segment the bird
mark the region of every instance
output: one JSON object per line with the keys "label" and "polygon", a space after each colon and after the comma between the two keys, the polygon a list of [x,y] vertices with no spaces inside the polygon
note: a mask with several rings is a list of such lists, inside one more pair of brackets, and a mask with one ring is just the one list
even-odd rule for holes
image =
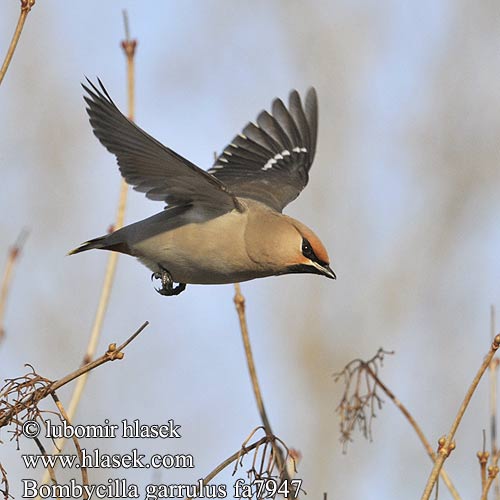
{"label": "bird", "polygon": [[114,103],[100,79],[95,84],[87,78],[87,85],[82,83],[88,116],[94,134],[105,148],[115,156],[122,176],[127,183],[150,199],[165,202],[165,208],[155,215],[123,227],[106,235],[86,241],[68,254],[72,255],[92,249],[102,249],[132,255],[152,271],[151,280],[158,280],[161,286],[155,290],[163,296],[179,295],[190,284],[223,284],[241,282],[264,277],[296,273],[313,273],[336,280],[326,248],[316,234],[303,223],[283,213],[284,207],[296,198],[307,184],[316,149],[318,122],[318,103],[316,91],[311,86],[303,101],[295,89],[289,93],[288,108],[279,97],[272,102],[271,112],[261,111],[255,122],[249,122],[217,156],[211,168],[204,170],[155,139],[126,117]]}

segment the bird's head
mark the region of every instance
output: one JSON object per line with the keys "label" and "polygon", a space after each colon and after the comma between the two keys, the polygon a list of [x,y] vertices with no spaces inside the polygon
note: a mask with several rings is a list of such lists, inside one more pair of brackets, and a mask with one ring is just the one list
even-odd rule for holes
{"label": "bird's head", "polygon": [[336,275],[330,267],[330,260],[326,249],[321,241],[312,230],[300,222],[288,216],[283,216],[290,225],[295,229],[297,234],[290,233],[291,240],[288,244],[293,253],[292,262],[287,264],[286,269],[283,274],[294,273],[312,273],[322,275],[332,279],[336,279]]}
{"label": "bird's head", "polygon": [[322,275],[332,279],[336,279],[336,275],[330,267],[330,261],[327,251],[322,243],[312,230],[300,222],[288,216],[269,211],[266,215],[262,214],[253,220],[249,220],[246,237],[248,254],[252,260],[271,271],[276,275],[295,273],[310,273]]}

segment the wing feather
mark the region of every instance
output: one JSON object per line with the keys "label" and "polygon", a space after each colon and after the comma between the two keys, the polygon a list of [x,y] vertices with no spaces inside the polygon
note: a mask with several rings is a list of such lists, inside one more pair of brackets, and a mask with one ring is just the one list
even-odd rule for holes
{"label": "wing feather", "polygon": [[272,102],[271,113],[263,110],[257,117],[256,124],[251,122],[245,126],[241,134],[237,135],[225,149],[208,172],[221,181],[237,196],[258,200],[279,211],[296,198],[308,182],[308,174],[314,158],[316,149],[318,114],[318,108],[316,92],[312,87],[307,93],[304,106],[298,92],[294,89],[289,96],[288,109],[280,98]]}
{"label": "wing feather", "polygon": [[234,194],[230,192],[223,182],[198,167],[172,150],[164,146],[136,125],[121,113],[114,103],[100,80],[99,88],[87,79],[88,85],[82,85],[87,94],[84,98],[87,105],[87,110],[94,133],[101,143],[116,156],[120,171],[125,180],[138,191],[145,193],[147,197],[153,200],[163,201],[170,205],[199,204],[226,211],[241,207]]}

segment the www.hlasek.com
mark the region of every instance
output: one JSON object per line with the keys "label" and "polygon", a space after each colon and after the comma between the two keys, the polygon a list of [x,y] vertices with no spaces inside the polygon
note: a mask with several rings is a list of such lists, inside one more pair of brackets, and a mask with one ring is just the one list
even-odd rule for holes
{"label": "www.hlasek.com", "polygon": [[102,453],[99,449],[95,449],[89,452],[84,447],[80,458],[76,455],[66,454],[53,455],[31,454],[32,455],[23,454],[22,457],[26,468],[35,468],[39,465],[45,468],[54,468],[58,466],[65,468],[122,468],[126,469],[133,468],[151,468],[155,469],[164,468],[168,469],[175,468],[194,468],[194,460],[192,454],[153,454],[148,461],[145,455],[139,453],[138,449],[132,449],[130,453],[120,454],[110,454]]}
{"label": "www.hlasek.com", "polygon": [[[80,457],[73,454],[46,455],[42,454],[23,454],[22,458],[26,468],[35,468],[39,465],[45,468],[54,468],[59,465],[64,468],[151,468],[155,469],[164,468],[194,468],[194,460],[192,454],[156,454],[151,456],[149,460],[135,448],[130,453],[118,454],[106,454],[97,449],[89,451],[82,447]],[[37,420],[31,420],[24,422],[22,431],[25,436],[31,438],[38,437],[43,429],[45,437],[53,439],[62,438],[116,438],[120,429],[122,438],[159,438],[163,439],[172,438],[181,438],[180,429],[182,425],[176,425],[172,419],[165,424],[145,425],[136,420],[130,423],[126,419],[121,421],[121,425],[112,424],[106,419],[104,425],[69,425],[64,421],[56,425],[47,419],[43,428]]]}

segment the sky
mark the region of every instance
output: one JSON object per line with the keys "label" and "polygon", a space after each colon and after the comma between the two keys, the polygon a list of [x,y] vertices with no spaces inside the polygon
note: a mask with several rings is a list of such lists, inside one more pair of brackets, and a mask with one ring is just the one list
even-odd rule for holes
{"label": "sky", "polygon": [[[80,82],[100,78],[119,108],[126,111],[125,59],[119,45],[123,37],[122,9],[127,9],[132,36],[139,41],[136,56],[136,122],[150,134],[204,169],[211,167],[213,155],[276,97],[286,99],[290,90],[316,87],[321,108],[317,153],[306,190],[284,211],[313,228],[328,249],[336,282],[312,275],[267,278],[242,284],[251,339],[265,403],[275,433],[302,456],[297,473],[309,498],[397,498],[421,496],[432,464],[407,422],[387,398],[374,422],[372,443],[355,431],[346,454],[340,442],[338,407],[343,389],[332,376],[353,358],[370,359],[380,346],[396,352],[385,360],[380,377],[416,417],[431,443],[447,432],[466,390],[490,345],[490,307],[499,303],[498,134],[500,128],[498,7],[467,2],[313,1],[230,2],[226,1],[90,1],[71,4],[53,0],[37,3],[30,14],[10,68],[0,89],[0,212],[0,264],[23,227],[30,231],[15,273],[5,317],[6,336],[0,343],[0,379],[25,374],[27,362],[49,379],[57,379],[79,367],[92,325],[108,255],[96,251],[69,257],[65,254],[84,240],[104,234],[115,218],[120,179],[115,160],[93,136],[85,111]],[[189,286],[179,297],[165,298],[155,293],[149,271],[129,256],[121,256],[97,353],[103,353],[110,342],[122,342],[147,319],[151,324],[127,349],[124,360],[99,367],[91,375],[74,422],[81,425],[137,419],[146,424],[162,424],[171,419],[182,426],[182,438],[138,440],[132,445],[143,453],[190,453],[195,458],[194,470],[91,470],[91,482],[105,484],[109,477],[125,478],[143,490],[146,484],[195,482],[236,451],[260,421],[251,388],[234,307],[232,286]],[[479,496],[480,482],[476,453],[483,445],[482,430],[488,430],[488,385],[484,379],[456,436],[457,447],[446,466],[462,497]],[[34,451],[31,441],[22,439],[20,452],[2,429],[0,455],[16,499],[21,497],[21,478],[41,478],[41,471],[27,471],[19,455]],[[161,211],[161,205],[130,189],[125,221],[131,223]],[[18,3],[8,2],[0,18],[0,49],[4,54],[18,17]],[[109,453],[131,452],[130,440],[83,439],[83,446]],[[236,478],[229,467],[215,482],[232,486]],[[58,394],[62,401],[69,401],[71,386]],[[69,471],[61,471],[61,479],[73,477]],[[442,483],[440,497],[450,498]],[[248,457],[239,473],[251,467]]]}

